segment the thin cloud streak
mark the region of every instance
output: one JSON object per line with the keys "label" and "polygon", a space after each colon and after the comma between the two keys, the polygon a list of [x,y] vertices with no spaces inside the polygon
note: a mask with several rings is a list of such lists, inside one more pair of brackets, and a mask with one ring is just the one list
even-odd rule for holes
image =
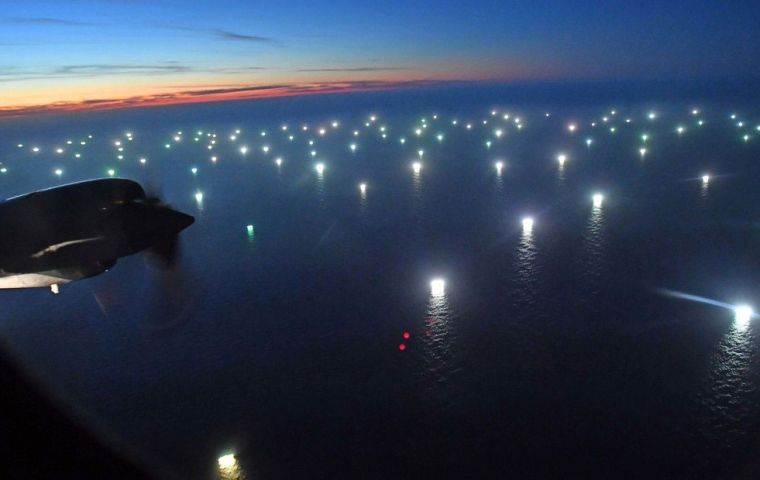
{"label": "thin cloud streak", "polygon": [[73,26],[91,26],[96,25],[93,23],[76,21],[72,20],[49,17],[6,17],[1,20],[5,23],[23,25],[50,25]]}
{"label": "thin cloud streak", "polygon": [[299,69],[294,71],[301,72],[366,72],[389,71],[407,71],[413,69],[406,67],[402,67],[389,66],[385,67],[354,67],[338,68],[340,67],[332,68],[321,68]]}
{"label": "thin cloud streak", "polygon": [[218,67],[202,68],[170,62],[155,64],[96,64],[66,65],[39,70],[21,69],[14,67],[0,67],[0,83],[67,78],[86,78],[105,77],[118,75],[125,76],[134,75],[147,76],[206,73],[228,75],[240,74],[268,70],[264,67],[253,66],[241,67]]}
{"label": "thin cloud streak", "polygon": [[29,106],[0,107],[0,119],[4,119],[39,114],[70,112],[77,112],[185,104],[273,98],[291,96],[374,91],[459,83],[455,81],[423,80],[393,81],[375,80],[359,81],[317,82],[311,83],[291,84],[245,85],[221,88],[183,90],[178,92],[137,96],[120,99],[91,99],[75,102],[57,102],[46,105]]}
{"label": "thin cloud streak", "polygon": [[205,31],[207,31],[212,33],[218,37],[225,40],[236,41],[252,42],[263,43],[272,43],[275,41],[271,38],[257,35],[242,34],[220,29],[210,29]]}

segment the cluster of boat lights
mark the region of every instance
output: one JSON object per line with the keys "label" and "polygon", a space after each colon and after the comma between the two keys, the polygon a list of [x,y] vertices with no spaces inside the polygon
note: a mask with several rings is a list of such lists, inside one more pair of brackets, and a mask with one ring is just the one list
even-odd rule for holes
{"label": "cluster of boat lights", "polygon": [[[471,132],[480,126],[487,137],[483,141],[486,152],[498,143],[521,131],[527,123],[524,118],[492,109],[489,116],[479,121],[463,121],[453,117],[448,122],[452,128],[460,128],[467,132]],[[565,133],[573,139],[582,131],[603,133],[605,129],[611,135],[615,135],[619,125],[627,126],[645,124],[648,131],[654,123],[661,121],[661,115],[654,111],[646,112],[642,118],[622,118],[617,110],[611,109],[599,118],[586,123],[571,121],[564,124]],[[442,119],[436,113],[429,118],[423,117],[410,128],[410,136],[402,135],[397,138],[403,148],[412,143],[416,144],[413,148],[414,158],[409,164],[415,178],[421,175],[426,151],[419,142],[433,130],[438,130],[432,135],[438,144],[446,141],[447,136],[441,125]],[[286,124],[279,126],[280,133],[289,144],[303,139],[307,150],[307,158],[320,158],[316,138],[325,139],[342,126],[341,122],[333,120],[322,126],[313,127],[307,123],[294,128]],[[236,129],[226,137],[240,155],[247,157],[257,152],[266,157],[276,151],[277,139],[266,130],[260,130],[258,137],[265,142],[256,148],[244,143],[242,129]],[[387,140],[391,132],[390,125],[381,124],[378,115],[370,115],[358,129],[349,129],[351,140],[346,149],[353,155],[362,150],[357,138],[374,133],[382,140]],[[94,142],[92,134],[77,140],[70,138],[48,150],[53,153],[54,158],[71,153],[75,160],[82,159],[82,151]],[[189,135],[195,143],[202,144],[208,152],[219,148],[220,137],[216,132],[197,130]],[[747,142],[755,135],[760,135],[760,124],[751,129],[746,121],[740,120],[738,114],[732,112],[727,119],[740,131],[742,141]],[[132,132],[125,132],[123,137],[112,141],[117,161],[124,161],[127,146],[136,138]],[[646,131],[638,135],[641,144],[637,147],[639,158],[650,154],[651,133]],[[755,315],[750,306],[742,305],[735,308],[736,322],[747,322]],[[174,144],[181,144],[189,136],[181,130],[170,135],[170,141],[163,143],[164,149],[171,150]],[[430,290],[433,297],[443,296],[445,292],[445,279],[437,278],[431,281]],[[707,121],[699,109],[692,109],[688,112],[692,118],[690,123],[696,128],[703,127]],[[521,221],[523,235],[531,235],[536,224],[534,218],[526,216]],[[596,192],[591,195],[592,208],[598,210],[602,208],[605,198],[602,193]],[[671,131],[677,137],[685,137],[689,132],[685,121],[675,125]],[[22,142],[15,145],[18,149],[28,148],[32,155],[43,153],[46,149],[39,145],[28,145]],[[328,171],[326,161],[318,160],[312,165],[319,179]],[[564,152],[558,152],[555,157],[559,168],[563,170],[570,161],[570,156]],[[497,176],[501,177],[507,167],[504,161],[498,160],[493,163]],[[362,200],[367,200],[368,182],[363,181],[357,185]],[[198,206],[202,207],[205,195],[199,188],[193,195]],[[587,136],[581,140],[589,150],[598,141],[593,137]],[[282,155],[273,156],[273,163],[280,169],[285,163]],[[59,179],[66,174],[62,167],[55,167],[52,172]],[[712,178],[706,173],[701,175],[701,183],[706,187]],[[148,162],[147,156],[138,156],[137,162],[144,167]],[[7,175],[10,169],[0,161],[0,174]],[[217,164],[221,156],[215,153],[209,157],[212,164]],[[104,171],[110,177],[115,177],[118,172],[114,167]],[[189,172],[194,176],[199,176],[201,170],[193,165]],[[234,460],[234,456],[220,457],[220,464]],[[249,224],[246,228],[249,239],[253,237],[253,225]],[[317,137],[310,137],[308,132],[314,132]],[[543,117],[550,118],[552,114],[547,112]]]}
{"label": "cluster of boat lights", "polygon": [[[470,132],[478,125],[485,126],[487,137],[483,144],[487,150],[507,137],[509,133],[508,127],[513,126],[516,132],[522,131],[525,124],[522,118],[492,109],[490,117],[477,122],[451,118],[450,125]],[[281,125],[280,129],[288,142],[296,142],[296,133],[305,134],[314,130],[320,138],[324,138],[342,125],[338,120],[332,120],[328,126],[313,128],[306,123],[292,130],[289,125]],[[82,159],[82,150],[88,146],[93,139],[93,134],[79,140],[67,139],[64,146],[56,146],[50,149],[56,156],[63,156],[70,150],[74,159]],[[218,457],[219,475],[223,478],[237,478],[242,471],[235,455],[231,453]],[[599,119],[588,123],[587,128],[598,130],[603,124],[611,136],[619,130],[613,123],[620,113],[613,109]],[[742,304],[732,307],[737,328],[745,328],[756,314],[750,305]],[[219,147],[217,133],[198,130],[192,134],[193,142],[198,143],[205,141],[205,150],[212,151]],[[422,139],[432,128],[432,121],[439,121],[439,116],[434,114],[431,121],[424,117],[411,128],[412,139]],[[365,129],[377,128],[376,132],[383,141],[388,138],[391,129],[386,125],[378,125],[378,117],[371,114],[363,124]],[[246,144],[237,143],[242,140],[242,131],[237,129],[227,136],[230,142],[238,145],[236,149],[240,155],[247,156],[255,151]],[[113,141],[117,161],[124,161],[125,145],[135,139],[133,132],[125,132],[123,139]],[[443,298],[446,294],[446,279],[434,278],[429,282],[431,298]],[[422,173],[425,149],[415,147],[416,158],[409,164],[416,178]],[[754,137],[745,130],[747,123],[739,119],[737,114],[731,114],[729,118],[736,128],[743,130],[740,138],[745,143]],[[532,216],[525,216],[520,221],[523,236],[531,236],[537,223]],[[641,133],[638,137],[642,143],[638,148],[638,155],[642,158],[651,152],[646,146],[651,138],[650,133]],[[573,120],[565,125],[566,134],[574,136],[585,127]],[[168,150],[185,139],[185,133],[178,131],[171,136],[172,141],[162,144]],[[602,208],[605,198],[601,192],[591,194],[592,209],[598,210]],[[693,122],[695,128],[705,126],[705,121],[699,109],[692,109],[689,113],[697,120]],[[319,156],[314,138],[307,138],[308,158],[315,158]],[[560,152],[555,155],[559,168],[563,169],[570,159],[568,153]],[[325,161],[317,161],[313,166],[316,173],[321,179],[327,168]],[[689,131],[685,125],[677,124],[672,131],[678,138],[687,135]],[[643,122],[653,123],[661,118],[655,110],[644,114]],[[506,167],[504,161],[498,160],[493,163],[497,176],[501,176]],[[362,199],[366,199],[369,184],[363,180],[358,187]],[[262,155],[267,155],[275,149],[269,142],[258,147]],[[354,154],[361,150],[359,143],[355,140],[348,143],[348,151]],[[195,190],[194,197],[196,203],[201,207],[205,196],[201,190]],[[36,156],[45,150],[40,145],[30,145],[28,150]],[[583,144],[589,149],[596,143],[596,139],[590,136],[583,138]],[[251,242],[254,237],[254,224],[247,224],[246,235]],[[445,132],[439,131],[433,135],[438,144],[446,140]],[[284,165],[283,156],[275,156],[273,162],[279,168]],[[64,168],[54,167],[53,174],[57,177],[64,177]],[[711,176],[703,173],[701,180],[703,187],[710,183]],[[407,136],[399,136],[399,145],[406,146],[410,142]],[[351,136],[354,140],[363,134],[361,129],[351,130]],[[0,161],[0,174],[6,175],[10,169]],[[149,162],[146,156],[138,156],[138,163],[144,166]],[[629,117],[620,122],[626,126],[637,122]],[[117,170],[109,167],[106,172],[109,177],[116,176]],[[216,154],[210,157],[211,164],[217,164],[220,157]],[[190,171],[193,176],[200,174],[198,167],[191,167]],[[404,342],[410,339],[410,333],[405,331],[402,335]],[[261,130],[260,137],[265,140],[268,136],[267,130]],[[406,343],[402,342],[398,347],[401,352],[407,349]],[[756,135],[760,135],[760,124],[754,128]],[[17,148],[22,149],[27,146],[23,143],[17,143]],[[497,126],[490,130],[489,121]],[[551,113],[544,113],[545,118],[551,118]]]}

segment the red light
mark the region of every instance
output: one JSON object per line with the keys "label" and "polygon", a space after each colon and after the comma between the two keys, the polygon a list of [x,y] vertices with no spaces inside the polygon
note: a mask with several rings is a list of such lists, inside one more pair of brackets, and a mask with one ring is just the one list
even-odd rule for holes
{"label": "red light", "polygon": [[406,331],[402,333],[402,335],[404,339],[409,339],[410,337],[410,333]]}
{"label": "red light", "polygon": [[406,349],[406,345],[402,343],[401,345],[400,343],[398,347],[400,351],[404,351]]}

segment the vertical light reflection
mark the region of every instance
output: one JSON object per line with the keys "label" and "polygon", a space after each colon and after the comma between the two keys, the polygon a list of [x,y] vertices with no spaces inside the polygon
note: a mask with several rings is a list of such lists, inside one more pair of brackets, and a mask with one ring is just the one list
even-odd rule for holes
{"label": "vertical light reflection", "polygon": [[709,191],[709,187],[710,179],[709,175],[705,174],[701,178],[700,199],[704,201],[708,198]]}
{"label": "vertical light reflection", "polygon": [[415,219],[418,224],[422,222],[422,194],[421,171],[421,165],[418,166],[417,162],[413,164],[412,175],[412,184],[413,206]]}
{"label": "vertical light reflection", "polygon": [[579,300],[584,303],[588,302],[592,309],[596,308],[597,303],[594,299],[600,294],[603,284],[605,262],[604,223],[604,216],[603,197],[599,194],[595,194],[592,198],[592,205],[582,241],[583,247],[583,254],[580,258],[579,270],[586,294]]}
{"label": "vertical light reflection", "polygon": [[453,359],[455,336],[452,326],[453,317],[449,303],[448,295],[443,291],[435,291],[431,290],[428,300],[422,342],[422,361],[423,369],[421,373],[422,378],[424,395],[433,400],[449,404],[451,395],[449,384],[449,379],[454,367]]}
{"label": "vertical light reflection", "polygon": [[522,220],[522,231],[519,245],[518,245],[516,261],[517,280],[523,285],[532,285],[535,281],[534,275],[536,266],[536,261],[537,251],[533,235],[534,222],[532,218],[527,217]]}
{"label": "vertical light reflection", "polygon": [[320,206],[324,207],[325,203],[325,191],[324,170],[324,166],[320,163],[315,167],[316,175],[316,192],[318,201]]}
{"label": "vertical light reflection", "polygon": [[362,216],[365,216],[367,208],[368,203],[367,198],[367,183],[360,183],[359,187],[360,197],[360,211]]}
{"label": "vertical light reflection", "polygon": [[733,444],[741,443],[750,432],[756,410],[755,395],[757,378],[757,344],[753,334],[752,322],[740,315],[735,315],[728,331],[719,343],[711,362],[711,368],[698,395],[699,401],[702,436],[712,439],[715,431],[725,432],[708,449],[715,458],[724,458]]}

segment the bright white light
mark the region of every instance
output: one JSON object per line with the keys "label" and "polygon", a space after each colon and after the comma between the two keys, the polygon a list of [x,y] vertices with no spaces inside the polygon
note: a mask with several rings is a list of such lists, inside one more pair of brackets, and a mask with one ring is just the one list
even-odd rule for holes
{"label": "bright white light", "polygon": [[596,208],[601,208],[604,198],[604,196],[600,193],[596,193],[592,196],[593,206]]}
{"label": "bright white light", "polygon": [[412,167],[413,171],[415,174],[419,174],[421,170],[422,166],[421,162],[413,162]]}
{"label": "bright white light", "polygon": [[644,156],[647,152],[646,148],[643,148],[643,147],[639,149],[639,152],[641,156]]}
{"label": "bright white light", "polygon": [[264,153],[268,153],[270,149],[271,148],[267,145],[263,145],[265,146],[262,146],[262,150]]}
{"label": "bright white light", "polygon": [[500,175],[504,166],[504,165],[502,161],[498,161],[494,164],[498,175]]}
{"label": "bright white light", "polygon": [[676,130],[679,135],[684,133],[685,129],[683,126],[678,126]]}
{"label": "bright white light", "polygon": [[228,454],[218,458],[218,465],[220,469],[228,470],[232,469],[236,466],[237,462],[235,458],[234,454]]}
{"label": "bright white light", "polygon": [[218,159],[217,156],[213,156],[211,157],[210,158],[213,163],[216,163]]}
{"label": "bright white light", "polygon": [[275,159],[275,162],[278,167],[281,166],[283,161],[282,158],[279,157]]}
{"label": "bright white light", "polygon": [[243,146],[239,148],[241,154],[246,155],[248,151],[248,147],[247,146]]}
{"label": "bright white light", "polygon": [[418,128],[416,130],[415,128],[415,133],[418,137],[419,136],[422,134],[422,130]]}
{"label": "bright white light", "polygon": [[201,191],[197,191],[194,196],[197,203],[202,203],[203,199],[203,194]]}
{"label": "bright white light", "polygon": [[534,219],[531,217],[524,217],[522,220],[522,225],[524,233],[529,233],[531,232],[534,225]]}
{"label": "bright white light", "polygon": [[470,130],[472,127],[472,125],[468,123],[466,126],[466,129]]}
{"label": "bright white light", "polygon": [[113,169],[108,169],[107,172],[108,175],[112,177],[116,174],[115,170]]}
{"label": "bright white light", "polygon": [[572,133],[573,132],[577,129],[576,125],[572,123],[567,126],[568,131]]}
{"label": "bright white light", "polygon": [[503,134],[503,130],[500,129],[496,129],[494,133],[497,138],[500,138]]}
{"label": "bright white light", "polygon": [[311,150],[310,153],[311,156],[314,157],[318,154],[317,153],[316,150]]}
{"label": "bright white light", "polygon": [[324,136],[326,134],[326,130],[324,128],[320,128],[318,132],[320,136]]}
{"label": "bright white light", "polygon": [[697,115],[699,114],[699,110],[697,109],[693,109],[691,113],[693,114],[691,115]]}
{"label": "bright white light", "polygon": [[490,148],[492,144],[493,143],[489,140],[485,142],[487,148]]}
{"label": "bright white light", "polygon": [[586,141],[586,145],[589,146],[592,144],[593,140],[591,138],[587,138]]}
{"label": "bright white light", "polygon": [[235,141],[237,138],[237,136],[235,135],[230,135],[230,137],[229,137],[231,141]]}
{"label": "bright white light", "polygon": [[567,160],[567,156],[564,154],[560,154],[557,156],[557,160],[560,166],[563,166],[566,160]]}
{"label": "bright white light", "polygon": [[614,133],[616,131],[616,127],[611,127],[610,130],[611,133]]}
{"label": "bright white light", "polygon": [[362,195],[364,195],[366,192],[367,187],[366,183],[360,183],[359,185],[359,189]]}
{"label": "bright white light", "polygon": [[62,154],[64,152],[63,148],[57,148],[56,151],[57,154]]}
{"label": "bright white light", "polygon": [[192,167],[191,169],[191,173],[194,175],[196,175],[198,171],[197,167]]}
{"label": "bright white light", "polygon": [[[179,142],[181,141],[181,137],[179,136],[174,136],[174,140],[175,142]],[[121,144],[119,143],[121,142],[117,143],[117,145]]]}
{"label": "bright white light", "polygon": [[754,311],[750,306],[746,305],[739,305],[734,308],[735,318],[738,326],[746,326],[754,315]]}
{"label": "bright white light", "polygon": [[424,150],[420,149],[419,151],[418,149],[418,153],[417,151],[419,157],[422,157],[424,154]]}
{"label": "bright white light", "polygon": [[439,142],[443,141],[444,137],[443,134],[438,134],[436,137]]}
{"label": "bright white light", "polygon": [[54,173],[57,176],[61,176],[63,174],[63,170],[61,169],[56,169],[55,168]]}
{"label": "bright white light", "polygon": [[641,138],[643,142],[647,142],[648,138],[648,134],[643,134],[642,133]]}
{"label": "bright white light", "polygon": [[438,278],[434,279],[430,282],[431,294],[432,296],[437,297],[443,296],[445,293],[445,280]]}
{"label": "bright white light", "polygon": [[337,128],[339,126],[339,122],[335,121],[334,120],[331,124],[331,125],[333,128]]}
{"label": "bright white light", "polygon": [[32,151],[36,153],[38,153],[40,150],[40,148],[36,146],[32,148]]}
{"label": "bright white light", "polygon": [[706,174],[702,176],[702,180],[703,184],[708,184],[710,179],[710,176]]}
{"label": "bright white light", "polygon": [[325,169],[325,164],[320,162],[315,165],[315,167],[314,167],[318,175],[322,175]]}
{"label": "bright white light", "polygon": [[656,117],[656,113],[654,112],[649,112],[648,115],[649,120],[654,120]]}

